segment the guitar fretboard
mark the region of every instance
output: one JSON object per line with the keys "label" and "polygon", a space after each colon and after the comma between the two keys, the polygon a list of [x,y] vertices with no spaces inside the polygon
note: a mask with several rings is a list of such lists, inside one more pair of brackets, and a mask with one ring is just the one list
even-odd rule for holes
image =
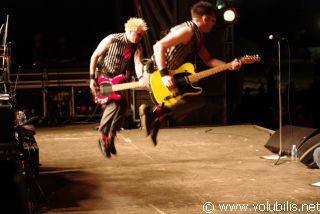
{"label": "guitar fretboard", "polygon": [[197,82],[202,79],[209,76],[232,68],[232,66],[231,62],[223,65],[218,66],[213,68],[208,69],[201,72],[190,75],[187,77],[191,84],[192,83]]}
{"label": "guitar fretboard", "polygon": [[118,91],[130,89],[137,88],[139,87],[139,82],[131,82],[127,83],[124,83],[120,84],[112,85],[112,91]]}
{"label": "guitar fretboard", "polygon": [[[232,62],[230,62],[219,66],[213,67],[215,68],[210,68],[206,70],[196,73],[192,75],[187,76],[188,79],[190,83],[193,83],[198,81],[202,79],[203,78],[210,76],[229,69],[230,71],[232,68]],[[243,64],[252,64],[252,63],[260,61],[260,57],[259,55],[249,56],[248,55],[240,58],[240,62]]]}

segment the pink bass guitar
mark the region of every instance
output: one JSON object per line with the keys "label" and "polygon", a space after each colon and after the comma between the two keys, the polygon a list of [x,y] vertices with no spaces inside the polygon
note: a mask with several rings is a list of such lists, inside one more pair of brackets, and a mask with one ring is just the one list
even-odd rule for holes
{"label": "pink bass guitar", "polygon": [[139,86],[139,82],[120,83],[126,79],[126,76],[122,74],[119,75],[118,75],[113,78],[109,78],[105,76],[101,75],[97,78],[98,86],[99,86],[99,90],[96,96],[94,96],[94,102],[100,105],[102,105],[106,104],[111,100],[118,100],[122,98],[121,94],[115,93],[118,91],[136,88],[140,87]]}

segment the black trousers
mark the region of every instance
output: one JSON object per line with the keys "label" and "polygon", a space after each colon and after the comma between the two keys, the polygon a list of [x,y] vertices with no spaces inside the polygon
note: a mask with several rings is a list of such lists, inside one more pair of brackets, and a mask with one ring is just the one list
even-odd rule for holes
{"label": "black trousers", "polygon": [[100,121],[99,131],[103,134],[108,135],[110,131],[118,131],[121,129],[125,116],[127,109],[127,103],[124,97],[121,98],[123,99],[117,100],[113,100],[106,105],[104,109],[103,114]]}

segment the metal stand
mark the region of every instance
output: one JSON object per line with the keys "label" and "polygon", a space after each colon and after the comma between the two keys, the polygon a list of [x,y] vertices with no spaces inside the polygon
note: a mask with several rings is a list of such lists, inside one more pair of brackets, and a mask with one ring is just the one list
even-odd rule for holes
{"label": "metal stand", "polygon": [[279,107],[279,148],[278,159],[275,163],[276,166],[277,164],[280,159],[282,155],[282,103],[281,86],[281,56],[280,52],[281,48],[281,40],[279,40],[277,41],[278,45],[278,89]]}
{"label": "metal stand", "polygon": [[0,93],[4,94],[8,94],[7,85],[10,81],[10,61],[9,56],[8,45],[6,41],[7,39],[8,23],[9,17],[7,14],[6,16],[5,25],[4,23],[1,27],[1,29],[0,33],[4,28],[3,39],[1,49],[2,53],[0,57],[1,57],[2,64],[1,68],[0,79],[1,89]]}

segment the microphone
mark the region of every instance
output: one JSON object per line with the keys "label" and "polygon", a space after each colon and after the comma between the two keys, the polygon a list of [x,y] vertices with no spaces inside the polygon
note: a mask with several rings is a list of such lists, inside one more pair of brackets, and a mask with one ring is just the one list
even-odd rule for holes
{"label": "microphone", "polygon": [[283,41],[288,40],[286,38],[275,35],[271,35],[273,34],[269,35],[269,39],[272,40]]}

